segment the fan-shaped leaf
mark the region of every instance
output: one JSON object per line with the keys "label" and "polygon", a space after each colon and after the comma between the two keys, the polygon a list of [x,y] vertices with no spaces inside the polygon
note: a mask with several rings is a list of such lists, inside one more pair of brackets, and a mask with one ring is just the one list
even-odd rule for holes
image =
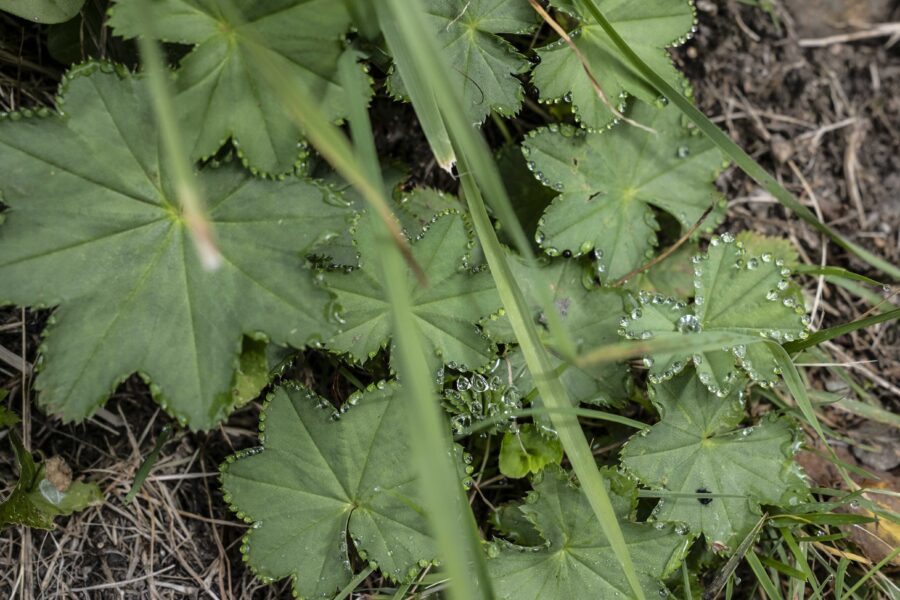
{"label": "fan-shaped leaf", "polygon": [[[669,212],[685,230],[695,224],[711,205],[721,209],[724,205],[712,182],[725,164],[720,151],[704,137],[693,134],[683,127],[678,109],[638,105],[630,113],[631,117],[654,128],[657,135],[629,126],[618,126],[602,133],[579,130],[564,126],[558,130],[544,129],[532,134],[523,145],[523,150],[538,179],[560,193],[539,222],[536,240],[550,256],[568,253],[577,256],[593,251],[598,263],[598,275],[603,281],[621,278],[652,257],[659,227],[653,208]],[[722,217],[717,213],[706,220],[707,228]]]}
{"label": "fan-shaped leaf", "polygon": [[632,339],[671,338],[703,331],[728,333],[735,337],[733,347],[698,354],[678,353],[648,357],[644,361],[650,368],[650,382],[658,383],[678,373],[691,361],[696,365],[700,380],[722,398],[732,390],[737,376],[735,369],[736,360],[761,385],[771,385],[779,371],[772,353],[761,343],[746,343],[758,340],[762,336],[781,342],[808,337],[809,317],[789,282],[790,270],[784,267],[784,262],[767,253],[757,258],[746,254],[741,243],[730,234],[723,234],[721,238],[714,236],[706,254],[693,257],[696,295],[692,305],[656,294],[639,293],[639,305],[624,322],[620,334]]}
{"label": "fan-shaped leaf", "polygon": [[[194,50],[182,59],[177,75],[177,103],[192,157],[198,159],[213,155],[230,136],[250,167],[266,173],[288,172],[301,155],[298,145],[301,134],[281,105],[281,97],[255,63],[262,55],[286,77],[297,82],[317,98],[328,116],[335,119],[346,117],[345,91],[336,80],[337,64],[343,49],[343,36],[351,24],[344,2],[329,0],[162,0],[148,3],[155,22],[154,30],[164,41],[195,45]],[[147,0],[118,0],[108,21],[118,35],[136,37],[146,33],[139,3]]]}
{"label": "fan-shaped leaf", "polygon": [[359,554],[375,562],[384,574],[394,580],[404,580],[417,571],[420,562],[436,559],[435,545],[428,532],[420,498],[416,471],[409,460],[398,459],[410,454],[403,421],[406,417],[401,393],[397,385],[380,383],[348,398],[346,412],[335,411],[330,403],[306,389],[294,387],[279,388],[271,396],[260,418],[260,447],[229,458],[222,468],[222,483],[228,503],[247,521],[256,525],[245,537],[241,552],[258,575],[267,580],[293,576],[295,593],[302,598],[331,597],[352,578],[348,537]]}
{"label": "fan-shaped leaf", "polygon": [[[446,75],[454,81],[461,95],[466,114],[473,123],[479,124],[494,110],[507,116],[518,112],[522,102],[523,92],[520,81],[513,75],[527,71],[529,63],[514,47],[498,35],[525,33],[533,29],[536,24],[536,14],[527,3],[520,0],[424,0],[423,5],[428,18],[428,24],[454,69]],[[390,80],[392,91],[399,95],[405,95],[403,83],[395,72]]]}
{"label": "fan-shaped leaf", "polygon": [[712,494],[698,497],[663,497],[653,512],[658,521],[682,522],[697,534],[702,533],[714,548],[734,548],[759,519],[759,504],[798,503],[807,488],[792,456],[800,444],[792,444],[797,434],[786,419],[766,419],[756,427],[736,428],[745,415],[742,391],[735,391],[723,399],[711,393],[692,372],[686,371],[679,376],[650,388],[652,399],[660,412],[661,420],[646,433],[637,434],[622,450],[622,464],[649,487],[679,494]]}
{"label": "fan-shaped leaf", "polygon": [[0,235],[0,303],[59,307],[48,330],[37,384],[40,404],[68,420],[85,418],[99,407],[119,382],[136,371],[152,381],[151,391],[168,411],[196,429],[209,428],[222,419],[234,404],[230,388],[244,333],[264,333],[274,341],[300,347],[312,339],[324,340],[335,328],[325,318],[328,293],[315,288],[302,258],[319,237],[345,229],[349,210],[326,198],[332,193],[310,183],[291,179],[279,182],[256,180],[232,165],[200,172],[224,265],[213,273],[203,269],[189,239],[161,153],[144,80],[104,73],[92,66],[81,68],[63,91],[67,114],[0,122],[0,161],[5,167],[0,189],[9,208]]}
{"label": "fan-shaped leaf", "polygon": [[[597,3],[602,12],[637,54],[672,85],[677,88],[685,88],[686,82],[675,68],[665,48],[682,43],[692,32],[695,22],[693,5],[690,0],[644,0],[637,2],[626,0],[602,0]],[[610,102],[623,105],[625,96],[631,95],[647,103],[658,101],[659,92],[634,69],[587,10],[583,10],[577,0],[552,0],[553,4],[577,18],[581,24],[570,35],[589,65],[592,74]],[[577,119],[588,128],[599,129],[609,124],[615,117],[597,94],[579,58],[562,39],[537,50],[542,62],[534,69],[533,80],[540,91],[541,99],[548,102],[564,99],[572,102]]]}
{"label": "fan-shaped leaf", "polygon": [[[500,541],[494,543],[490,551],[493,556],[488,565],[498,598],[506,600],[569,600],[573,598],[598,598],[631,597],[631,589],[583,493],[571,483],[565,472],[554,466],[546,468],[535,481],[533,496],[518,509],[538,530],[547,543],[543,546],[523,547]],[[690,537],[676,534],[671,526],[659,528],[649,524],[629,522],[636,498],[634,485],[625,478],[611,471],[605,471],[604,484],[612,487],[610,496],[643,589],[647,597],[656,597],[662,586],[658,581],[679,565],[691,541]]]}

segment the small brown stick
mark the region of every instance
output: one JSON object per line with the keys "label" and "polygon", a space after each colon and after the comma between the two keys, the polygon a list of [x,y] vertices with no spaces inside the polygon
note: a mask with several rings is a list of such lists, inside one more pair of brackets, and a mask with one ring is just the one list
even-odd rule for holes
{"label": "small brown stick", "polygon": [[534,9],[551,28],[563,39],[572,50],[578,58],[595,91],[602,102],[615,117],[631,125],[648,132],[656,134],[655,130],[626,117],[612,105],[593,74],[586,58],[568,34],[550,14],[535,0],[528,0]]}
{"label": "small brown stick", "polygon": [[613,283],[611,287],[619,287],[633,277],[649,269],[664,260],[669,256],[690,238],[712,211],[716,203],[712,203],[704,212],[695,224],[684,234],[675,243],[649,262],[633,270]]}

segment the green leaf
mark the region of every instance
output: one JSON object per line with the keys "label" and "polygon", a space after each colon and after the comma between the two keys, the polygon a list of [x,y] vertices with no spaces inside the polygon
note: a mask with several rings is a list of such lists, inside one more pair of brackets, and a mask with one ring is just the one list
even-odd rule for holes
{"label": "green leaf", "polygon": [[691,257],[699,253],[699,249],[695,243],[685,243],[663,260],[650,268],[631,281],[635,283],[635,288],[681,298],[691,298],[695,292],[693,285],[693,265],[691,261]]}
{"label": "green leaf", "polygon": [[[652,257],[659,227],[653,208],[668,212],[677,219],[683,231],[693,226],[711,205],[721,208],[724,204],[712,183],[725,164],[720,151],[704,137],[693,134],[683,127],[681,113],[675,108],[657,108],[638,104],[630,113],[630,117],[655,128],[657,135],[629,126],[618,126],[603,132],[588,132],[565,126],[539,130],[526,139],[523,150],[538,179],[560,193],[539,222],[536,238],[546,253],[552,256],[571,253],[575,257],[593,251],[598,263],[598,275],[604,282],[622,277]],[[707,229],[721,218],[720,210],[705,221]]]}
{"label": "green leaf", "polygon": [[[641,291],[638,298],[639,305],[623,323],[621,334],[630,339],[675,339],[700,332],[718,332],[746,338],[768,338],[780,343],[807,337],[810,321],[788,278],[791,273],[782,260],[767,252],[758,257],[747,254],[742,244],[726,233],[712,238],[707,254],[694,256],[693,261],[696,292],[693,305]],[[654,355],[645,359],[645,363],[650,369],[650,382],[659,382],[671,378],[692,361],[695,365],[701,381],[713,392],[722,397],[730,392],[737,380],[736,361],[759,385],[772,385],[781,371],[766,344],[743,344],[739,342],[724,348],[699,353],[677,352]]]}
{"label": "green leaf", "polygon": [[350,397],[345,405],[349,410],[335,411],[330,403],[306,389],[293,386],[277,389],[271,396],[260,418],[260,447],[230,457],[221,470],[226,500],[241,518],[256,525],[245,535],[242,551],[251,567],[266,581],[293,576],[295,594],[302,598],[330,597],[352,578],[348,538],[359,554],[376,563],[381,571],[392,580],[404,580],[418,571],[419,562],[436,559],[434,541],[428,536],[416,472],[408,458],[410,451],[403,422],[406,409],[397,385],[380,383]]}
{"label": "green leaf", "polygon": [[[316,98],[328,117],[335,120],[347,116],[346,92],[336,79],[338,61],[343,51],[343,38],[351,23],[344,2],[328,0],[159,0],[148,4],[154,18],[154,32],[164,41],[196,46],[181,61],[176,80],[176,99],[191,157],[197,159],[211,156],[230,136],[249,166],[262,172],[275,174],[288,172],[300,158],[298,143],[302,135],[279,102],[279,96],[255,63],[262,56],[291,82],[300,85]],[[110,23],[117,35],[132,37],[143,35],[145,24],[141,19],[140,0],[118,0],[111,12]]]}
{"label": "green leaf", "polygon": [[[621,0],[603,0],[597,4],[619,33],[642,59],[655,69],[664,79],[677,88],[687,87],[685,81],[673,64],[665,49],[680,44],[691,34],[695,22],[693,4],[688,0],[644,0],[638,3]],[[588,11],[582,9],[578,0],[553,0],[553,4],[576,17],[582,24],[569,35],[588,62],[594,77],[610,102],[621,105],[628,94],[648,103],[655,103],[661,94],[631,65]],[[534,70],[533,81],[540,91],[542,101],[553,102],[563,99],[572,102],[576,118],[587,128],[600,129],[613,121],[614,115],[598,96],[579,58],[562,39],[537,50],[542,62]]]}
{"label": "green leaf", "polygon": [[[646,433],[642,432],[631,439],[622,450],[622,465],[650,488],[689,496],[663,497],[653,512],[657,521],[682,523],[698,534],[703,534],[710,545],[716,549],[734,548],[753,527],[760,515],[759,504],[796,504],[806,493],[806,485],[793,456],[799,447],[796,429],[786,418],[767,418],[754,427],[738,428],[745,415],[743,394],[739,389],[722,399],[709,391],[693,372],[687,371],[672,379],[651,387],[651,396],[661,415],[661,420]],[[710,494],[714,497],[689,497],[696,494]]]}
{"label": "green leaf", "polygon": [[224,263],[216,272],[203,270],[176,202],[168,169],[159,163],[160,148],[145,80],[104,73],[92,64],[69,76],[63,91],[66,113],[0,122],[0,161],[5,167],[0,189],[8,209],[0,234],[0,303],[58,307],[46,332],[41,371],[36,380],[40,405],[70,421],[91,415],[123,379],[136,372],[151,381],[151,391],[168,412],[195,429],[208,429],[224,418],[233,405],[231,386],[243,334],[265,334],[274,342],[299,346],[327,338],[335,328],[325,317],[329,294],[316,288],[302,258],[319,238],[346,228],[349,210],[329,200],[330,192],[310,183],[293,179],[275,182],[254,179],[232,164],[198,174],[209,202],[209,213]]}
{"label": "green leaf", "polygon": [[[511,44],[501,38],[499,34],[521,34],[533,30],[536,24],[536,14],[527,3],[520,0],[424,0],[422,4],[427,16],[427,24],[454,70],[445,74],[459,91],[467,118],[473,123],[480,124],[492,110],[504,115],[512,115],[518,112],[524,95],[520,81],[514,75],[527,71],[529,63]],[[405,87],[395,72],[388,82],[393,93],[402,96],[406,95]]]}
{"label": "green leaf", "polygon": [[[538,324],[542,342],[551,350],[550,361],[568,392],[573,405],[584,402],[597,405],[613,404],[629,398],[630,380],[627,365],[620,362],[609,362],[586,367],[571,366],[560,356],[553,337],[547,328],[547,319],[539,307],[537,287],[550,285],[553,292],[552,300],[560,316],[563,326],[569,331],[578,351],[582,351],[615,342],[620,321],[625,316],[623,292],[616,290],[594,286],[590,289],[584,286],[584,269],[578,261],[572,260],[545,261],[540,268],[530,268],[521,258],[510,256],[508,263],[532,311],[532,319]],[[520,351],[514,350],[508,354],[508,370],[513,374],[513,382],[524,395],[530,392],[536,386]],[[483,323],[485,330],[493,340],[509,344],[516,341],[507,317],[494,316]]]}
{"label": "green leaf", "polygon": [[49,24],[65,22],[77,15],[85,0],[0,0],[0,11],[5,11],[33,22]]}
{"label": "green leaf", "polygon": [[[525,548],[502,541],[495,542],[489,551],[492,557],[488,564],[498,597],[505,600],[568,600],[574,598],[595,598],[632,597],[631,587],[618,566],[616,558],[595,517],[585,496],[572,484],[564,471],[557,467],[547,467],[535,481],[530,497],[519,509],[538,530],[546,541],[544,545]],[[636,499],[634,485],[624,477],[606,469],[604,473],[604,485],[611,489],[610,497],[642,588],[647,597],[657,597],[662,585],[657,581],[678,566],[692,538],[676,534],[673,527],[657,528],[650,524],[629,522]]]}
{"label": "green leaf", "polygon": [[[476,327],[478,320],[500,309],[500,303],[493,280],[487,271],[474,272],[464,265],[471,241],[464,218],[458,213],[445,213],[432,221],[412,247],[414,257],[430,279],[427,286],[420,285],[412,273],[407,273],[412,305],[413,325],[419,329],[430,352],[429,359],[436,369],[438,360],[462,370],[474,370],[485,365],[493,353],[493,345]],[[391,309],[380,273],[375,235],[367,218],[359,218],[356,223],[354,237],[360,257],[360,267],[350,272],[327,272],[325,279],[327,288],[334,292],[343,311],[341,329],[327,344],[334,350],[347,353],[356,361],[363,362],[387,345],[392,336]]]}
{"label": "green leaf", "polygon": [[[7,525],[23,525],[34,528],[50,530],[55,529],[54,518],[58,516],[66,516],[103,501],[102,493],[96,484],[72,480],[71,470],[60,457],[53,457],[41,463],[36,463],[32,454],[28,452],[15,432],[10,432],[9,436],[13,447],[20,473],[19,480],[11,495],[0,504],[0,530]],[[9,415],[16,416],[10,412],[6,416],[8,426],[18,421],[9,422]],[[5,415],[0,414],[0,420]],[[0,413],[5,409],[0,408]]]}
{"label": "green leaf", "polygon": [[257,397],[269,381],[269,365],[267,353],[267,343],[263,340],[255,340],[245,335],[242,342],[242,348],[232,387],[232,392],[235,408],[243,406]]}
{"label": "green leaf", "polygon": [[[16,425],[20,422],[20,419],[15,412],[1,405],[0,406],[0,427],[12,427]],[[7,394],[5,390],[0,390],[0,402],[4,399]]]}
{"label": "green leaf", "polygon": [[502,440],[499,458],[499,469],[502,474],[512,478],[521,478],[531,473],[539,473],[548,465],[561,463],[563,455],[563,449],[558,439],[546,431],[542,431],[533,424],[524,424],[514,432],[506,432]]}

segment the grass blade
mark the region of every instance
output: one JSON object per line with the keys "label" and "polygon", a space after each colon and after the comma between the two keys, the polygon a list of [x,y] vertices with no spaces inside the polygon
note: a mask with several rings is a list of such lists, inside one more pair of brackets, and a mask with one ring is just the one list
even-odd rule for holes
{"label": "grass blade", "polygon": [[404,37],[399,33],[396,23],[390,19],[381,19],[380,25],[388,47],[393,57],[395,67],[403,81],[415,110],[419,122],[440,168],[451,172],[456,160],[452,145],[433,92],[422,80],[419,71],[414,68],[411,55],[412,51]]}
{"label": "grass blade", "polygon": [[772,600],[781,600],[782,597],[778,590],[766,571],[759,558],[754,551],[749,551],[746,556],[747,562],[767,596]]}
{"label": "grass blade", "polygon": [[202,195],[192,169],[192,164],[184,148],[184,144],[174,106],[169,81],[170,72],[165,65],[161,51],[156,41],[157,36],[149,6],[145,3],[137,3],[143,14],[144,32],[138,39],[139,50],[151,93],[153,107],[165,153],[168,158],[167,165],[171,170],[183,217],[203,266],[208,270],[216,270],[221,264],[222,258],[215,242],[213,229],[207,215]]}
{"label": "grass blade", "polygon": [[[468,600],[493,597],[473,515],[466,500],[451,458],[454,452],[448,429],[441,416],[430,369],[425,358],[426,352],[418,330],[413,326],[411,303],[403,258],[397,247],[391,243],[388,227],[382,227],[383,237],[382,266],[392,310],[395,345],[399,358],[399,374],[410,411],[408,433],[414,455],[418,463],[422,487],[428,508],[427,515],[452,581],[451,597]],[[357,87],[358,80],[353,71],[356,67],[355,60],[351,55],[345,55],[340,64],[340,76],[350,98],[350,124],[356,150],[366,179],[383,194],[384,187],[368,114],[362,100],[364,96]],[[369,214],[375,226],[384,225],[375,215]],[[470,577],[472,564],[478,577]]]}
{"label": "grass blade", "polygon": [[794,354],[808,348],[851,332],[883,322],[900,318],[900,307],[893,310],[829,328],[811,334],[808,338],[784,344],[784,350],[791,354]]}
{"label": "grass blade", "polygon": [[870,265],[896,279],[900,279],[900,268],[844,238],[822,222],[749,155],[714,124],[682,94],[668,83],[635,53],[604,16],[594,0],[579,0],[587,9],[617,48],[638,72],[666,98],[677,106],[684,114],[749,176],[757,182],[780,202],[817,230],[838,245],[863,260]]}
{"label": "grass blade", "polygon": [[[463,190],[471,213],[474,225],[502,300],[528,365],[545,405],[552,409],[571,408],[568,395],[555,373],[546,350],[541,343],[521,291],[514,279],[486,210],[481,190],[492,199],[492,206],[499,217],[509,228],[509,232],[519,250],[527,261],[534,263],[534,254],[510,204],[496,167],[483,139],[477,136],[466,119],[457,93],[442,74],[448,70],[433,39],[427,36],[420,3],[401,0],[387,0],[376,5],[382,12],[381,20],[391,19],[416,53],[411,54],[414,69],[418,70],[437,101],[456,152]],[[551,420],[594,512],[636,597],[644,600],[644,595],[607,492],[586,438],[576,418],[567,414],[551,413]],[[574,356],[574,344],[561,325],[560,318],[551,300],[549,287],[539,286],[541,304],[549,321],[550,328],[564,355]]]}

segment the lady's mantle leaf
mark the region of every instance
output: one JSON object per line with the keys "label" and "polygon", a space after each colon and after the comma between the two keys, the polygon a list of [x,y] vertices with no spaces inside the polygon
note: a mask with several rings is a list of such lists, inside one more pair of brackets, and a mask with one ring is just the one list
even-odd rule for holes
{"label": "lady's mantle leaf", "polygon": [[[554,348],[554,339],[547,328],[547,318],[540,309],[538,286],[550,286],[553,300],[563,325],[574,340],[578,351],[584,351],[617,341],[619,322],[625,315],[623,294],[617,290],[602,288],[592,284],[592,289],[584,286],[584,267],[576,260],[556,260],[532,269],[521,259],[510,256],[509,265],[530,307],[542,340],[552,352]],[[556,354],[551,354],[551,360],[574,403],[611,404],[627,399],[629,392],[629,374],[625,363],[607,363],[586,367],[579,367],[567,363]],[[526,366],[523,354],[517,349],[510,352],[498,372],[503,379],[516,386],[523,395],[529,394],[534,387],[534,381]],[[515,337],[507,317],[494,316],[482,323],[488,335],[497,342],[514,343]]]}
{"label": "lady's mantle leaf", "polygon": [[645,434],[638,434],[627,443],[622,452],[623,465],[649,487],[681,494],[713,494],[717,497],[664,497],[654,511],[657,520],[684,523],[695,533],[702,533],[710,544],[734,549],[758,519],[759,505],[796,501],[804,494],[806,486],[797,466],[793,461],[795,430],[786,419],[769,419],[754,427],[735,429],[745,415],[742,393],[738,390],[723,400],[710,393],[693,373],[686,372],[673,379],[650,388],[653,400],[660,412],[661,420]]}
{"label": "lady's mantle leaf", "polygon": [[[726,332],[750,342],[764,336],[780,342],[805,338],[808,334],[809,319],[800,299],[792,290],[788,278],[790,274],[783,261],[766,252],[757,258],[746,254],[742,244],[726,233],[712,238],[707,254],[693,257],[696,292],[693,305],[645,292],[639,293],[639,306],[624,321],[620,333],[631,340],[682,336],[702,331]],[[682,370],[691,361],[696,365],[700,380],[713,392],[724,398],[733,388],[736,379],[735,364],[736,360],[761,385],[771,385],[779,371],[773,356],[764,344],[737,341],[732,348],[692,354],[688,348],[683,353],[650,356],[644,361],[650,368],[650,381],[656,383],[668,379]]]}
{"label": "lady's mantle leaf", "polygon": [[347,542],[349,536],[358,553],[375,562],[386,576],[400,581],[415,573],[419,562],[436,559],[435,544],[428,534],[415,470],[407,458],[410,452],[405,436],[403,398],[396,385],[381,383],[349,398],[347,412],[334,414],[330,404],[306,389],[293,387],[276,389],[260,418],[260,437],[263,447],[229,458],[222,468],[222,483],[227,500],[242,518],[257,525],[246,535],[242,549],[246,559],[261,577],[271,580],[293,575],[295,592],[302,598],[330,597],[352,578]]}
{"label": "lady's mantle leaf", "polygon": [[[523,150],[538,179],[560,193],[539,222],[537,239],[547,254],[554,256],[568,251],[576,256],[594,251],[598,261],[598,274],[603,281],[619,279],[649,259],[657,243],[656,232],[659,227],[652,207],[666,211],[675,217],[684,230],[694,225],[711,205],[719,206],[720,196],[712,183],[725,163],[721,152],[704,136],[693,135],[683,127],[680,110],[673,107],[659,109],[638,104],[630,113],[631,117],[654,128],[657,135],[624,124],[603,132],[587,132],[567,127],[540,130],[525,141]],[[707,227],[721,215],[708,217]]]}
{"label": "lady's mantle leaf", "polygon": [[5,11],[31,21],[42,23],[61,23],[67,21],[77,15],[85,0],[0,0],[0,11]]}
{"label": "lady's mantle leaf", "polygon": [[86,418],[101,405],[119,382],[136,371],[152,381],[151,390],[168,411],[196,429],[209,428],[226,416],[233,404],[230,388],[244,333],[262,332],[275,341],[300,347],[315,338],[326,339],[335,329],[325,318],[328,293],[315,287],[302,259],[320,235],[345,229],[348,209],[326,199],[326,191],[297,179],[278,182],[255,180],[238,168],[228,166],[199,173],[224,265],[214,273],[204,270],[189,239],[160,150],[148,93],[143,80],[102,73],[93,64],[72,78],[64,92],[66,114],[0,122],[0,164],[5,165],[0,187],[7,210],[0,232],[0,304],[58,306],[43,349],[41,371],[36,381],[41,405],[69,420]]}
{"label": "lady's mantle leaf", "polygon": [[[513,75],[527,70],[529,62],[498,34],[525,33],[533,29],[536,23],[536,14],[527,2],[520,0],[424,0],[423,4],[428,19],[427,23],[435,35],[452,70],[446,74],[454,81],[462,96],[463,106],[471,122],[480,124],[492,110],[508,116],[518,112],[524,95],[521,84]],[[395,72],[390,81],[392,89],[396,94],[405,95],[405,87]]]}
{"label": "lady's mantle leaf", "polygon": [[[474,272],[464,265],[471,242],[465,221],[459,213],[445,213],[432,221],[413,245],[413,255],[428,277],[428,286],[421,286],[411,272],[408,276],[413,318],[411,325],[417,327],[436,360],[463,370],[474,370],[486,364],[492,355],[492,345],[474,325],[482,318],[500,309],[501,303],[491,276],[487,271]],[[326,286],[337,295],[339,305],[343,309],[341,331],[330,340],[329,346],[335,350],[349,353],[356,361],[363,362],[388,343],[393,326],[389,298],[383,282],[378,256],[381,251],[369,218],[365,214],[356,223],[355,242],[360,255],[360,267],[348,273],[334,272],[326,274]]]}
{"label": "lady's mantle leaf", "polygon": [[[572,485],[564,471],[551,465],[545,469],[534,485],[533,497],[518,508],[538,530],[546,542],[545,546],[523,547],[500,541],[491,546],[488,566],[498,598],[506,600],[570,600],[574,598],[598,598],[631,597],[631,588],[583,492]],[[671,526],[659,528],[649,524],[628,522],[634,507],[635,495],[634,485],[625,478],[611,471],[605,471],[604,484],[612,483],[611,500],[641,584],[648,598],[657,596],[661,585],[658,581],[679,564],[691,541],[689,536],[677,535]]]}
{"label": "lady's mantle leaf", "polygon": [[[634,51],[650,66],[673,86],[684,87],[683,80],[664,49],[682,43],[694,28],[694,9],[690,0],[597,0],[599,9]],[[656,102],[660,94],[631,65],[589,13],[572,0],[552,0],[552,4],[580,19],[581,24],[571,35],[609,102],[622,105],[626,95],[632,95],[648,103]],[[545,102],[563,98],[572,102],[578,120],[588,128],[599,129],[609,124],[615,116],[597,95],[578,57],[564,41],[560,40],[537,50],[542,62],[534,69],[533,80]]]}
{"label": "lady's mantle leaf", "polygon": [[164,41],[195,45],[195,49],[182,60],[177,76],[177,102],[186,132],[191,132],[189,143],[191,157],[198,159],[212,155],[231,136],[251,168],[268,173],[283,173],[289,171],[299,156],[298,144],[301,134],[282,106],[281,95],[273,87],[270,79],[255,64],[262,56],[288,80],[301,85],[312,94],[330,117],[336,119],[346,116],[345,90],[336,82],[337,62],[343,50],[342,37],[351,24],[344,2],[329,0],[118,0],[112,11],[110,24],[118,35],[134,37],[144,34],[144,24],[137,3],[146,2],[155,20],[155,31]]}

